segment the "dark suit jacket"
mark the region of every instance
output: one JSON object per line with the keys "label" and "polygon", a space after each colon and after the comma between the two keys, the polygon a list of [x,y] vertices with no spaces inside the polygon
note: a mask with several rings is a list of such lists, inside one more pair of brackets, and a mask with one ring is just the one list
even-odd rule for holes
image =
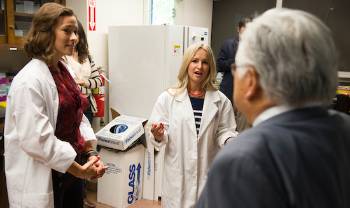
{"label": "dark suit jacket", "polygon": [[226,146],[217,156],[209,173],[207,183],[196,207],[206,207],[273,208],[350,208],[350,116],[321,108],[303,108],[284,113],[271,118],[246,131]]}
{"label": "dark suit jacket", "polygon": [[231,64],[235,62],[235,57],[238,46],[238,39],[232,38],[225,40],[223,44],[220,49],[217,60],[217,68],[218,72],[223,72],[223,77],[222,81],[220,85],[220,91],[224,93],[230,100],[232,102],[233,83],[233,79],[231,73]]}

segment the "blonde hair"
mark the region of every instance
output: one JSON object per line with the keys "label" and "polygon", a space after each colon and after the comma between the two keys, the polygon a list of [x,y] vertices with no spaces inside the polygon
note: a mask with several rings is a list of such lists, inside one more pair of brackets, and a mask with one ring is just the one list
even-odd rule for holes
{"label": "blonde hair", "polygon": [[217,90],[216,77],[216,68],[215,59],[212,50],[209,45],[202,43],[195,43],[188,47],[185,51],[183,59],[178,75],[178,84],[176,88],[178,89],[178,92],[181,92],[187,88],[188,82],[188,67],[196,53],[199,49],[202,49],[206,51],[208,58],[209,69],[209,73],[207,77],[202,84],[201,88],[207,90]]}
{"label": "blonde hair", "polygon": [[37,58],[44,61],[48,64],[52,63],[55,51],[55,31],[59,18],[63,16],[74,16],[74,12],[70,9],[59,4],[55,3],[44,3],[35,14],[33,18],[32,25],[27,35],[25,43],[24,48],[27,54],[31,58]]}

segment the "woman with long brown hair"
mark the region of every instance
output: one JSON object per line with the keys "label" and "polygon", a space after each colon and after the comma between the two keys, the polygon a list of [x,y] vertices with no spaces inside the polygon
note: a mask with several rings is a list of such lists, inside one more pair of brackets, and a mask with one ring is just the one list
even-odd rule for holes
{"label": "woman with long brown hair", "polygon": [[[6,112],[5,129],[5,169],[10,207],[48,208],[83,207],[82,188],[82,179],[101,177],[105,171],[105,167],[91,146],[96,140],[91,127],[83,113],[88,101],[80,93],[73,79],[62,62],[62,56],[71,54],[76,43],[77,21],[72,10],[55,3],[47,3],[42,6],[33,17],[33,21],[25,45],[25,50],[32,59],[16,76],[13,81],[8,95]],[[88,156],[88,161],[83,165],[83,156]]]}

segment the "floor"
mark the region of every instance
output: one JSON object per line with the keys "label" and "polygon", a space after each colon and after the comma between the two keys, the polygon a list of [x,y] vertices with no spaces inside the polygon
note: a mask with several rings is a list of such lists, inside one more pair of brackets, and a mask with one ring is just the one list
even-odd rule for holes
{"label": "floor", "polygon": [[[96,193],[97,187],[97,183],[93,182],[88,182],[87,187],[87,200],[92,203],[96,205],[96,208],[113,208],[113,207],[103,204],[97,202],[97,191]],[[90,208],[87,206],[85,206],[85,208]]]}

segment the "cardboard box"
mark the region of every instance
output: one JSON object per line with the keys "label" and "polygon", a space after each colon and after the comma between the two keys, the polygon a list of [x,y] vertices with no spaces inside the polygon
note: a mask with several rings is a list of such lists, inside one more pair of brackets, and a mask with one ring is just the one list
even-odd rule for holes
{"label": "cardboard box", "polygon": [[113,207],[122,208],[128,207],[131,203],[132,204],[137,200],[141,198],[142,194],[142,186],[143,174],[144,164],[143,166],[144,159],[145,149],[143,145],[139,144],[127,151],[119,151],[101,147],[100,154],[101,158],[105,165],[109,167],[103,177],[98,179],[97,192],[97,202],[105,204]]}
{"label": "cardboard box", "polygon": [[125,150],[139,138],[144,132],[143,123],[147,120],[143,118],[121,115],[114,119],[104,127],[95,134],[98,139],[98,145],[115,149],[120,150]]}
{"label": "cardboard box", "polygon": [[147,132],[145,134],[146,140],[146,144],[147,148],[145,150],[144,170],[143,185],[143,194],[142,198],[144,199],[153,200],[154,198],[154,184],[155,180],[154,173],[154,147],[150,141],[149,140],[149,136]]}

